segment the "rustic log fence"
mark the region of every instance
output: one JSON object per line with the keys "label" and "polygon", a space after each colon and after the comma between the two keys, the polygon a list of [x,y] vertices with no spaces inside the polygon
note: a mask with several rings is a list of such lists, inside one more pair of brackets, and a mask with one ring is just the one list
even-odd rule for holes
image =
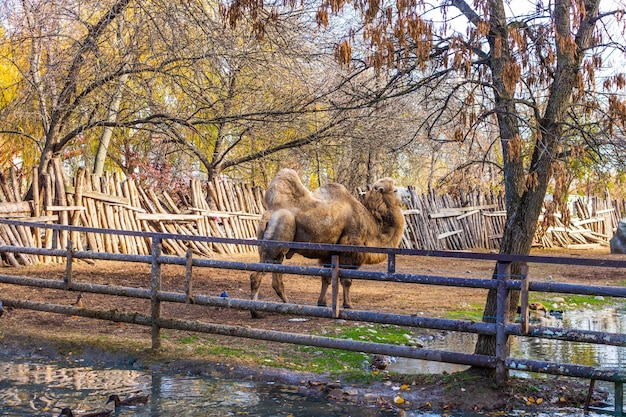
{"label": "rustic log fence", "polygon": [[[191,180],[188,189],[173,193],[145,190],[134,181],[116,174],[99,177],[88,174],[84,168],[78,169],[73,179],[65,176],[60,159],[55,159],[47,172],[41,175],[34,169],[31,180],[32,199],[23,201],[24,185],[13,169],[8,176],[0,174],[0,218],[19,219],[45,223],[93,228],[163,233],[241,239],[254,239],[259,218],[263,211],[263,189],[225,178],[208,181]],[[477,191],[460,196],[425,194],[419,195],[413,187],[408,187],[409,197],[405,202],[406,229],[400,247],[412,249],[439,250],[499,249],[506,217],[503,196],[495,192],[482,193]],[[571,204],[572,214],[562,215],[547,206],[535,238],[536,246],[584,249],[607,246],[623,212],[624,203],[607,199],[594,198],[584,203],[582,197]],[[151,241],[139,235],[120,236],[113,234],[44,229],[34,226],[19,226],[0,224],[0,244],[52,249],[64,247],[70,239],[78,250],[143,255],[151,254]],[[195,256],[211,257],[215,253],[235,253],[255,251],[255,247],[237,243],[227,244],[217,241],[182,241],[167,239],[162,242],[164,253],[184,256],[189,248]],[[3,260],[13,266],[62,261],[55,257],[17,253],[4,253]]]}
{"label": "rustic log fence", "polygon": [[[152,348],[160,348],[160,329],[173,329],[379,354],[491,368],[496,369],[496,383],[505,384],[510,369],[607,381],[615,383],[615,415],[623,415],[623,383],[626,379],[626,373],[623,369],[598,367],[509,357],[508,342],[510,337],[534,337],[626,347],[626,334],[529,325],[528,299],[530,291],[552,292],[626,298],[626,288],[545,282],[530,282],[526,275],[513,277],[509,271],[512,261],[525,264],[540,263],[572,264],[599,267],[626,267],[626,261],[534,256],[522,256],[481,253],[378,248],[300,243],[263,242],[264,245],[278,245],[313,250],[373,252],[386,254],[389,258],[387,272],[345,269],[338,265],[338,255],[333,256],[332,264],[315,267],[230,261],[193,257],[190,246],[185,256],[165,255],[160,251],[165,241],[193,241],[211,244],[258,246],[259,241],[149,232],[99,229],[38,223],[37,227],[66,234],[87,233],[116,235],[118,239],[132,236],[150,240],[151,255],[138,255],[77,250],[71,246],[65,249],[54,249],[0,245],[0,252],[64,258],[67,265],[64,280],[0,274],[0,283],[152,300],[149,311],[108,311],[10,298],[10,287],[1,293],[4,306],[143,325],[152,327]],[[446,319],[341,308],[338,291],[333,291],[331,308],[296,304],[280,303],[204,295],[193,292],[193,269],[203,267],[332,277],[332,288],[338,288],[339,279],[372,280],[410,284],[424,284],[497,290],[497,313],[493,323]],[[163,317],[161,305],[170,302],[325,318],[475,333],[496,336],[496,356],[480,355],[335,338],[205,322]],[[72,279],[72,265],[75,259],[101,259],[152,264],[150,288],[140,288],[77,282]],[[497,262],[497,279],[464,278],[395,272],[396,255],[423,256],[489,260]],[[161,285],[162,264],[183,266],[186,270],[186,292],[163,292]],[[508,293],[512,290],[522,291],[522,323],[512,323],[507,321]],[[3,225],[18,227],[31,226],[28,221],[0,220]]]}
{"label": "rustic log fence", "polygon": [[[412,187],[408,187],[410,198],[406,200],[407,209],[405,213],[407,225],[402,247],[417,249],[437,250],[499,249],[506,218],[504,197],[501,193],[476,191],[462,196],[438,195],[433,193],[418,195]],[[533,246],[545,248],[560,247],[580,250],[606,247],[624,213],[624,202],[613,200],[608,196],[604,199],[579,197],[571,202],[568,213],[559,213],[554,210],[554,204],[549,201],[545,203],[544,213],[540,218]]]}

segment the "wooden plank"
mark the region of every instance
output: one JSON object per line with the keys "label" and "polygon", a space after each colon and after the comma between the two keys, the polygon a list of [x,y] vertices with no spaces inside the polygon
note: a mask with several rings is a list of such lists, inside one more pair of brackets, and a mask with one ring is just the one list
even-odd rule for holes
{"label": "wooden plank", "polygon": [[[86,197],[105,202],[118,204],[125,205],[130,205],[130,200],[124,197],[112,195],[95,191],[89,191],[85,190],[83,193],[83,197]],[[68,194],[75,194],[75,190],[73,186],[66,186],[64,191]]]}
{"label": "wooden plank", "polygon": [[607,208],[609,209],[598,210],[597,209],[596,214],[601,214],[613,212],[616,210],[613,208]]}
{"label": "wooden plank", "polygon": [[506,211],[498,211],[490,212],[482,211],[482,215],[488,217],[504,217],[507,215]]}
{"label": "wooden plank", "polygon": [[572,219],[572,224],[577,226],[581,226],[587,224],[601,222],[607,221],[604,217],[600,218],[594,217],[596,218],[592,218],[581,220]]}
{"label": "wooden plank", "polygon": [[489,204],[487,205],[480,205],[463,207],[459,207],[441,208],[440,210],[441,212],[445,212],[450,211],[448,212],[459,211],[466,211],[483,210],[488,209],[497,208],[498,206],[494,204]]}
{"label": "wooden plank", "polygon": [[218,211],[198,208],[196,207],[192,207],[188,210],[196,212],[201,213],[206,216],[220,218],[239,217],[243,219],[252,219],[257,220],[261,218],[261,214],[257,214],[240,211],[234,212],[222,211]]}
{"label": "wooden plank", "polygon": [[19,202],[4,202],[0,203],[0,216],[17,213],[27,213],[30,215],[32,211],[31,206],[31,201],[21,201]]}
{"label": "wooden plank", "polygon": [[565,246],[567,249],[580,250],[596,249],[600,247],[602,245],[598,244],[569,244]]}
{"label": "wooden plank", "polygon": [[56,222],[58,221],[59,217],[58,215],[50,215],[48,216],[42,216],[34,217],[20,218],[20,221],[29,222],[38,222],[42,223],[43,222],[47,222],[51,221]]}
{"label": "wooden plank", "polygon": [[430,219],[441,218],[455,217],[463,214],[463,212],[459,210],[455,210],[457,211],[451,211],[445,212],[441,211],[437,213],[433,213],[429,214]]}
{"label": "wooden plank", "polygon": [[442,233],[437,235],[437,239],[439,240],[443,239],[447,237],[453,236],[463,232],[463,230],[456,230],[454,231]]}
{"label": "wooden plank", "polygon": [[468,211],[467,213],[461,215],[456,217],[457,220],[460,220],[470,216],[474,214],[476,214],[480,212],[481,211],[477,209],[477,210]]}
{"label": "wooden plank", "polygon": [[155,221],[164,222],[194,222],[200,220],[203,215],[178,214],[160,213],[153,213],[155,214],[147,213],[137,213],[135,217],[139,220]]}
{"label": "wooden plank", "polygon": [[54,205],[50,206],[46,206],[46,210],[49,211],[78,211],[85,210],[87,209],[83,206],[75,206],[77,205],[71,206],[59,206]]}

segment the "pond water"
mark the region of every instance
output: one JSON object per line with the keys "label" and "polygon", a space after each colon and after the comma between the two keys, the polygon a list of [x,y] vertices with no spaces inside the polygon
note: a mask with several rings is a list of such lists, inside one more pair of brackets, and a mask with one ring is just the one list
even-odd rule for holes
{"label": "pond water", "polygon": [[[151,393],[151,399],[147,404],[136,407],[122,408],[111,416],[129,416],[146,417],[169,416],[185,417],[208,416],[343,417],[388,417],[401,415],[407,417],[484,417],[491,414],[447,413],[443,414],[409,411],[401,414],[358,405],[333,403],[321,398],[311,398],[298,394],[297,387],[250,381],[239,381],[195,375],[152,373],[134,369],[114,368],[104,368],[96,366],[82,366],[79,360],[75,363],[44,363],[40,360],[31,358],[8,358],[0,356],[0,416],[15,417],[43,417],[58,416],[62,407],[69,406],[78,414],[102,409],[110,392],[129,393]],[[583,416],[582,411],[574,410],[566,412],[531,414],[537,417],[551,416],[574,417]],[[508,416],[532,416],[527,413],[519,412]],[[589,417],[600,417],[594,412],[583,415]]]}
{"label": "pond water", "polygon": [[[581,365],[615,367],[626,371],[626,348],[613,346],[525,337],[512,337],[511,342],[511,357],[539,360],[547,360],[556,361]],[[559,315],[549,316],[547,326],[619,333],[626,333],[626,306],[615,306],[599,310],[585,309],[568,310]],[[444,349],[450,351],[468,353],[473,352],[477,335],[458,332],[445,332],[435,336],[428,336],[419,340],[425,348],[436,349]],[[390,365],[389,369],[401,373],[431,373],[454,372],[466,369],[467,366],[403,358],[399,358],[396,362]],[[513,371],[511,375],[528,376],[525,372]],[[540,377],[544,374],[533,374],[533,377]]]}
{"label": "pond water", "polygon": [[[145,417],[166,416],[188,417],[199,416],[342,416],[383,417],[399,415],[394,412],[348,404],[331,402],[323,398],[311,398],[300,394],[297,387],[254,381],[241,381],[197,375],[155,373],[125,366],[113,367],[85,363],[80,360],[54,363],[37,356],[9,357],[0,351],[0,416],[23,417],[58,416],[62,407],[70,407],[79,415],[84,412],[103,409],[109,394],[118,392],[123,397],[136,392],[152,394],[149,403],[140,407],[123,409],[112,415]],[[512,343],[513,356],[537,359],[557,358],[561,361],[586,365],[611,365],[626,369],[626,349],[528,338],[519,338]],[[559,321],[559,326],[626,333],[626,310],[618,308],[608,308],[600,311],[585,310],[567,311]],[[475,336],[452,332],[421,340],[425,347],[468,352],[473,349]],[[413,373],[432,373],[451,372],[464,368],[446,364],[399,358],[391,367],[395,371]],[[583,414],[582,409],[564,412],[531,414],[536,417],[551,416],[573,417],[583,415],[593,417],[603,415],[594,413]],[[441,414],[409,411],[401,415],[412,417],[440,417]],[[473,416],[466,413],[457,415],[446,412],[446,416]],[[530,414],[519,412],[519,416]]]}
{"label": "pond water", "polygon": [[132,393],[149,393],[152,397],[147,404],[135,407],[122,408],[113,415],[143,417],[166,416],[188,417],[199,416],[356,416],[374,417],[395,416],[393,412],[360,407],[350,404],[335,404],[321,399],[309,398],[298,394],[297,387],[282,386],[265,382],[241,381],[194,375],[153,373],[140,370],[119,368],[115,369],[81,365],[79,360],[75,363],[43,363],[38,359],[14,358],[10,361],[0,356],[0,416],[22,417],[58,416],[63,407],[69,407],[77,414],[104,409],[109,393],[119,393],[122,398]]}

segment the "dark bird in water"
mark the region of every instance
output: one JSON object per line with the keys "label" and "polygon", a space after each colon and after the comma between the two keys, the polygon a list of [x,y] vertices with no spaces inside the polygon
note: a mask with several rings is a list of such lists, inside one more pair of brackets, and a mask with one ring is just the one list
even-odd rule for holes
{"label": "dark bird in water", "polygon": [[106,404],[112,402],[115,404],[115,408],[129,406],[135,406],[144,404],[148,401],[150,396],[149,394],[145,395],[139,395],[130,397],[120,401],[120,397],[114,394],[110,395]]}
{"label": "dark bird in water", "polygon": [[66,407],[67,408],[63,408],[63,409],[59,415],[59,417],[65,416],[66,417],[106,417],[110,415],[113,411],[114,410],[106,410],[95,412],[88,413],[77,416],[73,413],[71,409]]}

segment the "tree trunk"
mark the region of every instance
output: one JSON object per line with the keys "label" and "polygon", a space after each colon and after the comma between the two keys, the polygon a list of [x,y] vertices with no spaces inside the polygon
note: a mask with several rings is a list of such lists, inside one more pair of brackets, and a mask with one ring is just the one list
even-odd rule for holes
{"label": "tree trunk", "polygon": [[[97,176],[102,176],[102,175],[110,141],[113,133],[113,126],[105,126],[100,140],[94,163],[93,174]],[[122,89],[129,77],[128,74],[123,74],[119,80],[116,91],[111,101],[107,116],[107,122],[112,123],[117,122],[122,99]]]}
{"label": "tree trunk", "polygon": [[[554,7],[555,29],[560,39],[571,39],[573,43],[557,42],[557,68],[544,115],[539,124],[535,145],[527,174],[524,170],[521,156],[515,146],[522,146],[516,139],[519,135],[515,107],[511,100],[512,94],[504,80],[506,66],[516,65],[509,55],[508,42],[504,41],[493,42],[498,38],[508,40],[503,3],[501,0],[490,0],[490,26],[489,42],[492,49],[492,57],[489,63],[496,89],[496,110],[500,131],[504,159],[505,193],[507,216],[500,253],[525,255],[529,254],[548,185],[552,174],[552,164],[562,137],[562,124],[576,84],[576,77],[581,65],[585,50],[590,46],[595,20],[598,15],[599,0],[590,0],[585,3],[584,17],[575,36],[570,33],[570,4],[568,0],[557,0]],[[494,355],[496,343],[495,336],[480,335],[475,348],[477,354]],[[489,290],[482,321],[494,322],[496,313],[496,292]],[[514,318],[519,300],[519,291],[512,291],[509,296],[510,306],[508,319]],[[519,273],[520,265],[513,264],[512,273]]]}

